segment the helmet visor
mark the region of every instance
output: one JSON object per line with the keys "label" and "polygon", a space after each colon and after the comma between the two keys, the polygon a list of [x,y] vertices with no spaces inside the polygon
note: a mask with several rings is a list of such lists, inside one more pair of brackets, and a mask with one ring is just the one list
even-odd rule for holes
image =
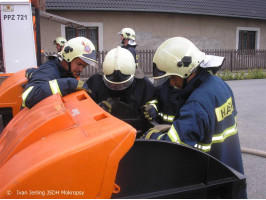
{"label": "helmet visor", "polygon": [[131,76],[128,80],[120,82],[114,82],[109,80],[105,74],[103,77],[103,80],[105,84],[109,89],[114,90],[123,90],[127,88],[132,84],[134,80],[134,76]]}
{"label": "helmet visor", "polygon": [[170,77],[171,76],[164,76],[166,77],[158,78],[154,78],[154,86],[156,87],[162,84],[167,81]]}
{"label": "helmet visor", "polygon": [[158,78],[163,76],[167,73],[164,71],[162,71],[158,69],[156,63],[153,63],[153,76],[154,78]]}

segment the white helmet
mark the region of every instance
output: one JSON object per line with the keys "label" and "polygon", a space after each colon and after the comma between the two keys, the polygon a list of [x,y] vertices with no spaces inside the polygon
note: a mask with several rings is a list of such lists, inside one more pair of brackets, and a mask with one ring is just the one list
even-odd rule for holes
{"label": "white helmet", "polygon": [[62,47],[64,46],[67,41],[64,37],[57,37],[54,41],[54,45],[58,44],[59,45]]}
{"label": "white helmet", "polygon": [[130,51],[119,46],[118,47],[113,49],[108,52],[104,59],[103,66],[103,78],[105,85],[109,88],[113,90],[122,90],[127,88],[131,85],[134,80],[135,69],[136,69],[135,65],[135,61],[133,56]]}
{"label": "white helmet", "polygon": [[96,51],[94,46],[92,42],[88,39],[84,37],[77,37],[69,40],[65,45],[63,49],[59,54],[60,55],[61,55],[63,59],[69,63],[72,62],[73,59],[78,57],[88,64],[94,66],[96,62],[97,64],[96,57]]}
{"label": "white helmet", "polygon": [[205,58],[205,53],[199,50],[192,42],[185,38],[181,37],[175,37],[167,40],[160,45],[156,51],[153,60],[153,71],[154,81],[157,82],[155,85],[161,84],[167,79],[168,79],[170,75],[176,75],[184,79],[188,78],[192,72],[196,69]]}
{"label": "white helmet", "polygon": [[135,31],[133,29],[129,28],[123,28],[119,33],[118,31],[118,35],[122,35],[124,39],[130,39],[135,41]]}

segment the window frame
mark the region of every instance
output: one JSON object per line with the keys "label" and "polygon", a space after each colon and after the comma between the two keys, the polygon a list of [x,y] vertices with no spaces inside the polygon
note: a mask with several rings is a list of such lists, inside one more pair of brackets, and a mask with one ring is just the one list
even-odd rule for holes
{"label": "window frame", "polygon": [[240,31],[251,31],[256,32],[255,35],[255,49],[253,50],[259,50],[260,46],[260,28],[250,27],[237,27],[236,32],[236,50],[240,50],[239,47],[239,35]]}
{"label": "window frame", "polygon": [[[82,22],[82,23],[84,26],[84,28],[98,28],[98,42],[97,40],[98,46],[98,51],[103,51],[103,25],[102,23],[88,22]],[[64,37],[66,37],[66,27],[71,27],[71,25],[65,25],[61,24],[61,35]],[[78,29],[77,27],[76,29]]]}

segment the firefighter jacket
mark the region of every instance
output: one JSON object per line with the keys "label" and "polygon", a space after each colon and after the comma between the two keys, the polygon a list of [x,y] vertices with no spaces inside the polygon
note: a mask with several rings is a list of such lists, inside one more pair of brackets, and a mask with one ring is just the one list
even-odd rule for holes
{"label": "firefighter jacket", "polygon": [[59,93],[62,97],[70,93],[75,92],[78,84],[78,80],[74,78],[72,74],[66,71],[62,66],[58,58],[50,60],[45,63],[37,68],[31,68],[26,71],[26,76],[29,80],[22,95],[22,107],[26,107],[30,108],[42,100],[54,94]]}
{"label": "firefighter jacket", "polygon": [[133,46],[128,44],[129,45],[124,46],[126,45],[123,45],[122,48],[124,48],[130,51],[133,56],[135,60],[136,66],[138,66],[138,55],[136,49],[136,45]]}
{"label": "firefighter jacket", "polygon": [[118,100],[128,105],[138,111],[141,112],[141,106],[142,106],[156,98],[156,89],[146,76],[142,79],[140,79],[134,78],[134,79],[133,83],[127,88],[123,90],[117,91],[109,89],[104,83],[103,78],[103,76],[97,73],[90,77],[86,82],[89,88],[92,92],[92,95],[94,100],[97,104],[101,102],[102,101],[106,100],[110,97],[114,100]]}
{"label": "firefighter jacket", "polygon": [[156,108],[158,111],[158,117],[156,121],[160,122],[158,123],[161,124],[172,124],[177,111],[178,100],[178,96],[180,92],[180,90],[178,89],[173,88],[175,87],[170,86],[170,83],[169,78],[168,80],[159,86],[157,88],[157,97],[158,103],[156,104]]}
{"label": "firefighter jacket", "polygon": [[237,114],[234,97],[232,91],[228,85],[218,77],[210,74],[207,71],[203,70],[192,79],[185,88],[180,91],[178,103],[177,114],[169,131],[166,133],[157,132],[149,134],[148,132],[141,138],[152,139],[165,140],[192,146],[213,156],[222,162],[243,174],[244,173],[239,139],[237,128],[236,116]]}

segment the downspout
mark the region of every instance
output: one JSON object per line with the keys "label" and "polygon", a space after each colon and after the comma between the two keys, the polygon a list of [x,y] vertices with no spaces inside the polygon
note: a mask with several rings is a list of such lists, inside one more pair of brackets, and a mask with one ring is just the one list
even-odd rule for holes
{"label": "downspout", "polygon": [[36,8],[35,6],[35,10],[36,26],[36,41],[37,47],[36,51],[37,55],[37,64],[39,67],[42,63],[41,58],[41,43],[40,28],[40,13],[39,8]]}

